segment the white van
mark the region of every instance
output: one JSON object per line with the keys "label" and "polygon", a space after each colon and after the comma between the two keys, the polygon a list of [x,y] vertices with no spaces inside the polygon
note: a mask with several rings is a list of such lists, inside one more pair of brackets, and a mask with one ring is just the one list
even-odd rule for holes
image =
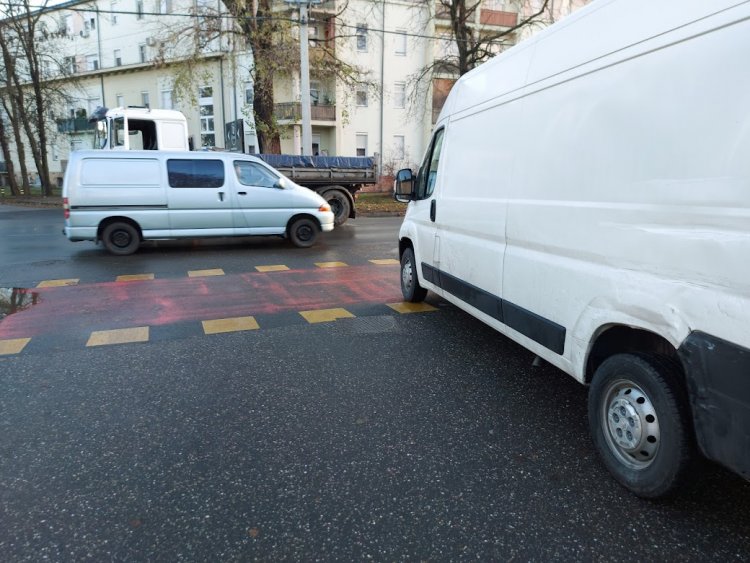
{"label": "white van", "polygon": [[259,235],[278,235],[288,237],[298,248],[314,245],[319,231],[330,232],[334,226],[334,216],[328,203],[319,195],[294,183],[256,157],[228,153],[169,151],[131,151],[125,152],[73,151],[64,177],[63,196],[65,219],[64,234],[72,241],[101,241],[109,252],[119,255],[133,254],[142,240]]}
{"label": "white van", "polygon": [[[399,235],[402,292],[407,300],[420,301],[430,289],[589,386],[589,416],[594,443],[606,466],[623,485],[642,497],[659,497],[673,490],[689,472],[695,450],[749,478],[750,474],[750,71],[750,2],[734,0],[599,0],[462,77],[455,85],[436,124],[434,135],[418,174],[403,169],[396,177],[396,198],[410,203]],[[562,422],[578,414],[562,411],[550,395],[550,413]]]}

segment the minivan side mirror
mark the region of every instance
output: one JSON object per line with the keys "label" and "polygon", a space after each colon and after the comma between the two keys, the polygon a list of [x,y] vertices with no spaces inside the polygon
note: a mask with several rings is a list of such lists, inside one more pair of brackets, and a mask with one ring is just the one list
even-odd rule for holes
{"label": "minivan side mirror", "polygon": [[394,183],[394,199],[397,201],[406,203],[414,199],[414,189],[415,185],[413,173],[411,169],[403,169],[398,171]]}
{"label": "minivan side mirror", "polygon": [[289,181],[286,177],[282,176],[274,183],[274,187],[278,189],[289,189],[292,187]]}

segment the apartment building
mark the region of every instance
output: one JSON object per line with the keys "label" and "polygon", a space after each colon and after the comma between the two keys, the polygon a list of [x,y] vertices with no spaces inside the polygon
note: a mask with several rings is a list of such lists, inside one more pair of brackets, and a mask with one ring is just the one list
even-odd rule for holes
{"label": "apartment building", "polygon": [[[251,77],[253,59],[242,38],[229,32],[237,26],[220,0],[73,0],[46,10],[40,24],[40,48],[54,51],[65,71],[64,76],[52,65],[43,70],[50,79],[69,84],[68,101],[54,111],[54,130],[48,149],[52,178],[60,182],[70,151],[93,147],[94,133],[86,117],[97,107],[141,106],[180,110],[187,116],[193,149],[226,149],[252,153],[259,149],[252,112],[253,88]],[[313,152],[318,154],[376,156],[384,174],[419,161],[442,103],[457,75],[455,69],[434,63],[456,48],[450,38],[450,22],[439,3],[416,0],[331,0],[310,4],[308,28]],[[281,148],[284,153],[301,154],[300,79],[298,69],[274,75],[274,114],[282,133]],[[476,34],[511,28],[531,8],[527,0],[485,0],[471,22]],[[298,5],[279,1],[274,14],[292,20],[298,19]],[[346,65],[349,72],[346,79],[332,72],[327,60],[332,54]],[[518,34],[511,34],[492,47],[498,52],[518,39]],[[582,0],[564,0],[569,4],[586,3]],[[298,33],[299,26],[291,25],[291,33]],[[557,0],[557,12],[564,1]]]}

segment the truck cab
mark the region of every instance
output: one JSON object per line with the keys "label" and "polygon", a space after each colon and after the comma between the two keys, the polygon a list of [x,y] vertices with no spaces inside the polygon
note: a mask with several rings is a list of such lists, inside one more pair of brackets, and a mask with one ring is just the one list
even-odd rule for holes
{"label": "truck cab", "polygon": [[99,107],[89,119],[96,122],[96,135],[95,148],[105,150],[190,150],[186,117],[179,111],[130,106],[110,109]]}

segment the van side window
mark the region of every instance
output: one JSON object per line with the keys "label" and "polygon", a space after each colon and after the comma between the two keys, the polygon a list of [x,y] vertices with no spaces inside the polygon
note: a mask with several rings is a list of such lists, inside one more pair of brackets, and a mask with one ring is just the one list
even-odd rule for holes
{"label": "van side window", "polygon": [[186,159],[170,159],[167,161],[168,179],[170,187],[177,188],[216,188],[224,185],[224,164],[222,160]]}
{"label": "van side window", "polygon": [[431,196],[435,187],[444,133],[444,129],[440,129],[435,134],[430,148],[425,156],[425,159],[420,169],[417,181],[417,199],[425,199]]}
{"label": "van side window", "polygon": [[268,187],[274,187],[279,178],[266,168],[256,163],[244,161],[234,161],[234,167],[237,178],[240,183],[247,186]]}

